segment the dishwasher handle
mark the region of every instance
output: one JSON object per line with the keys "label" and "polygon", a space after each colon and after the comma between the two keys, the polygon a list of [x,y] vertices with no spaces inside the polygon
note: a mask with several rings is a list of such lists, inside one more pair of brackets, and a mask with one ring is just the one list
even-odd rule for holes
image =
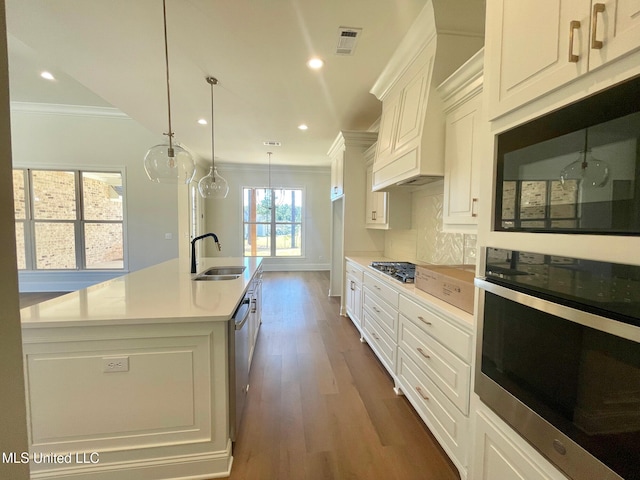
{"label": "dishwasher handle", "polygon": [[[248,307],[250,304],[250,297],[245,297],[244,299],[236,311],[232,319],[235,325],[235,330],[241,330],[244,326],[252,310]],[[240,320],[237,317],[238,313],[243,309],[241,308],[247,304],[246,312]]]}

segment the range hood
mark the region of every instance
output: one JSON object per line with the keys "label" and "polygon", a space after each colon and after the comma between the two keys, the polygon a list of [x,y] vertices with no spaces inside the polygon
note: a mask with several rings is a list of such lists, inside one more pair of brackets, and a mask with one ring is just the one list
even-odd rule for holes
{"label": "range hood", "polygon": [[441,180],[444,175],[444,142],[445,120],[441,98],[436,87],[484,46],[485,0],[427,0],[425,6],[393,55],[370,92],[383,102],[383,106],[374,169],[373,190],[384,191],[402,187],[415,187]]}

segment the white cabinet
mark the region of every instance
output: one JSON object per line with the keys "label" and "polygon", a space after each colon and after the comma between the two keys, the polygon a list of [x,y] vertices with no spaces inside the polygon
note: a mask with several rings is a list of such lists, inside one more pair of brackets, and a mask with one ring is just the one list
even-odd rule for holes
{"label": "white cabinet", "polygon": [[532,447],[511,429],[486,407],[482,407],[476,414],[475,423],[473,472],[471,478],[478,480],[565,480],[567,479]]}
{"label": "white cabinet", "polygon": [[478,220],[479,180],[481,160],[491,154],[486,147],[489,136],[488,123],[483,119],[482,104],[483,68],[484,51],[480,51],[439,86],[438,90],[444,102],[445,122],[445,159],[443,225],[445,231],[462,231],[466,228],[472,231],[476,228]]}
{"label": "white cabinet", "polygon": [[470,446],[469,429],[469,411],[471,384],[471,364],[473,336],[470,328],[462,328],[458,323],[443,312],[425,303],[419,303],[405,295],[399,295],[399,313],[398,356],[396,371],[398,385],[448,454],[463,476],[466,476]]}
{"label": "white cabinet", "polygon": [[344,193],[344,150],[339,150],[333,153],[331,160],[331,188],[330,197],[332,201],[341,197]]}
{"label": "white cabinet", "polygon": [[[483,43],[483,37],[465,34],[439,33],[432,1],[428,1],[370,92],[383,102],[378,144],[373,170],[373,184],[375,190],[386,189],[398,183],[412,182],[415,177],[431,177],[435,179],[443,176],[443,139],[442,106],[435,87],[465,61],[481,48]],[[484,19],[478,18],[478,22],[482,24]]]}
{"label": "white cabinet", "polygon": [[250,297],[250,314],[248,319],[249,337],[249,360],[248,365],[251,367],[253,355],[257,341],[260,326],[262,322],[261,318],[262,306],[262,279],[263,271],[261,265],[255,275],[254,279],[250,285],[248,290]]}
{"label": "white cabinet", "polygon": [[327,154],[332,161],[332,176],[337,175],[338,180],[335,198],[332,189],[331,208],[331,230],[330,235],[331,247],[329,296],[341,297],[341,314],[345,315],[345,255],[380,255],[384,248],[384,232],[367,229],[365,223],[366,171],[364,153],[377,139],[377,132],[355,131],[340,131]]}
{"label": "white cabinet", "polygon": [[363,270],[354,262],[347,260],[345,268],[346,272],[345,297],[346,312],[362,335],[362,296]]}
{"label": "white cabinet", "polygon": [[489,104],[489,117],[493,119],[567,83],[582,75],[624,55],[640,48],[640,3],[636,0],[524,0],[516,2],[505,0],[488,0],[487,5],[486,49]]}
{"label": "white cabinet", "polygon": [[[391,192],[379,192],[373,191],[373,164],[368,163],[366,173],[366,184],[365,219],[366,228],[386,230],[393,229],[411,229],[411,215],[412,207],[411,192],[404,190],[395,190]],[[367,152],[375,153],[375,144],[364,154],[367,159]]]}
{"label": "white cabinet", "polygon": [[392,376],[395,377],[397,350],[398,316],[399,292],[371,274],[364,272],[363,304],[363,336],[379,359]]}

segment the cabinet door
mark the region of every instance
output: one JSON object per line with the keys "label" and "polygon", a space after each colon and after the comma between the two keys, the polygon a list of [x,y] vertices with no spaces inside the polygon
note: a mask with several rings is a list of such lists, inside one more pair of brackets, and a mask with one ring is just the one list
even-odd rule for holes
{"label": "cabinet door", "polygon": [[472,478],[480,480],[559,480],[566,478],[531,447],[518,437],[515,432],[504,430],[490,419],[484,412],[478,412],[476,418],[474,463]]}
{"label": "cabinet door", "polygon": [[396,119],[397,118],[400,101],[400,95],[390,98],[383,103],[383,109],[381,117],[376,150],[376,165],[382,166],[390,161],[394,143]]}
{"label": "cabinet door", "polygon": [[340,151],[332,160],[331,169],[331,200],[334,200],[342,196],[344,192],[344,152]]}
{"label": "cabinet door", "polygon": [[591,15],[591,24],[595,37],[590,40],[589,68],[594,69],[623,55],[640,48],[640,0],[593,0]]}
{"label": "cabinet door", "polygon": [[482,152],[481,118],[482,97],[478,94],[470,100],[448,114],[446,120],[445,147],[444,204],[443,219],[443,224],[477,224],[478,178]]}
{"label": "cabinet door", "polygon": [[[489,115],[491,119],[516,108],[576,78],[587,71],[588,65],[587,58],[590,21],[590,0],[488,0],[487,4],[486,73],[485,77],[489,96]],[[570,60],[570,53],[578,56]],[[579,26],[572,21],[581,22]]]}
{"label": "cabinet door", "polygon": [[372,166],[367,168],[366,177],[366,185],[367,191],[366,196],[365,219],[365,223],[368,227],[379,228],[387,223],[387,192],[372,192],[373,180]]}

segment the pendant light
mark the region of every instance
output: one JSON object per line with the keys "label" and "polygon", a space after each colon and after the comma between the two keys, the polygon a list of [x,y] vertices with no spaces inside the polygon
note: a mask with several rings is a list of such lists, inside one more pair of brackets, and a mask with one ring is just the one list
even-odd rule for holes
{"label": "pendant light", "polygon": [[212,165],[208,174],[201,179],[198,183],[198,188],[202,197],[207,198],[219,199],[226,198],[229,191],[229,187],[227,181],[219,175],[215,166],[214,119],[214,85],[217,85],[218,81],[215,77],[206,77],[206,81],[210,85],[211,95],[211,143]]}
{"label": "pendant light", "polygon": [[160,183],[190,183],[196,171],[195,163],[191,155],[185,150],[179,146],[173,144],[174,133],[172,129],[169,72],[166,7],[166,0],[163,0],[163,10],[166,78],[168,113],[168,125],[169,129],[168,133],[164,133],[168,138],[168,144],[157,145],[149,149],[144,159],[144,168],[150,180]]}
{"label": "pendant light", "polygon": [[574,161],[563,168],[560,174],[560,179],[562,187],[566,190],[576,190],[581,187],[586,189],[597,188],[601,188],[605,186],[609,177],[609,166],[607,162],[598,159],[593,156],[592,151],[588,146],[588,129],[585,129],[585,134],[584,149],[579,152],[579,157]]}

